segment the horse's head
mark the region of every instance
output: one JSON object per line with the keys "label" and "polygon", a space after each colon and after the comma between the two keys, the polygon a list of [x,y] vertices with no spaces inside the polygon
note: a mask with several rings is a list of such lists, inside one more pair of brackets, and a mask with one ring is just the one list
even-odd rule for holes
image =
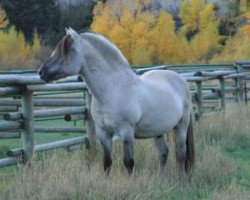
{"label": "horse's head", "polygon": [[38,72],[40,76],[40,78],[46,82],[48,82],[62,78],[72,75],[79,74],[79,73],[81,69],[81,60],[83,59],[81,55],[81,36],[72,29],[70,28],[71,29],[66,29],[66,35],[60,40],[52,54],[51,54],[47,60],[43,62]]}

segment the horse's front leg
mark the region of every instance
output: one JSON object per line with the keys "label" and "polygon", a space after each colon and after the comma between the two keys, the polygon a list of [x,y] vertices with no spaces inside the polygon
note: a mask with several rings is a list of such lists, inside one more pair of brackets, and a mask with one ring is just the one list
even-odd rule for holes
{"label": "horse's front leg", "polygon": [[112,164],[112,135],[108,133],[100,128],[96,127],[96,133],[98,136],[100,140],[101,144],[103,148],[103,164],[104,170],[107,174],[108,175],[110,171]]}
{"label": "horse's front leg", "polygon": [[133,171],[134,163],[134,128],[130,126],[124,126],[119,130],[119,134],[118,135],[122,138],[124,150],[124,164],[125,166],[128,171],[129,175],[131,175]]}

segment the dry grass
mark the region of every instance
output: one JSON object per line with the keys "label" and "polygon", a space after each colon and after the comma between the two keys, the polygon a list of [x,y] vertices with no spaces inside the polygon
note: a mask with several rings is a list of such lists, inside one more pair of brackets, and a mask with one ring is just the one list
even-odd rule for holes
{"label": "dry grass", "polygon": [[230,151],[239,148],[248,150],[250,126],[247,119],[250,113],[250,109],[241,109],[237,107],[232,107],[228,112],[217,114],[213,116],[204,118],[196,126],[196,145],[197,157],[196,168],[190,180],[183,183],[177,182],[177,172],[174,154],[174,145],[171,137],[167,138],[171,152],[169,157],[166,171],[160,174],[159,169],[157,156],[153,141],[149,140],[141,141],[136,141],[135,170],[131,178],[128,176],[126,171],[123,166],[122,150],[122,146],[119,142],[114,145],[114,163],[111,173],[108,177],[103,173],[102,166],[101,148],[93,152],[84,151],[80,150],[70,154],[64,151],[58,151],[51,155],[39,156],[39,160],[31,167],[21,167],[13,173],[9,173],[0,175],[1,181],[0,185],[1,199],[18,199],[22,200],[31,199],[51,199],[55,200],[68,199],[215,199],[247,199],[249,196],[248,187],[238,185],[240,165],[234,158],[230,156]]}

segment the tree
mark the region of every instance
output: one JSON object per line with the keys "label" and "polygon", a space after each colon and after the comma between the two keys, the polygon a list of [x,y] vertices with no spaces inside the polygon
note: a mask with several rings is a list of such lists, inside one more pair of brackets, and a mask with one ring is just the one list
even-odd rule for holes
{"label": "tree", "polygon": [[180,31],[184,34],[185,34],[187,39],[190,40],[191,40],[194,35],[199,32],[199,17],[200,11],[204,8],[205,4],[205,0],[189,0],[191,1],[186,0],[181,4],[180,9],[180,14],[179,14],[183,24]]}
{"label": "tree", "polygon": [[[149,34],[148,27],[153,15],[148,12],[146,8],[148,8],[150,1],[146,0],[138,0],[134,1],[130,0],[126,1],[126,4],[123,3],[119,4],[117,3],[121,2],[112,0],[105,3],[98,3],[94,10],[94,20],[91,26],[92,30],[103,35],[107,37],[118,46],[129,61],[134,64],[143,64],[150,63],[150,53],[148,50],[148,40],[145,38],[148,38],[147,34]],[[144,57],[147,56],[147,58]]]}
{"label": "tree", "polygon": [[58,0],[1,0],[2,5],[7,15],[10,24],[13,25],[18,32],[23,32],[26,42],[31,43],[33,42],[33,37],[36,30],[43,43],[48,44],[56,44],[61,37],[65,34],[65,27],[71,27],[77,30],[83,30],[88,29],[92,21],[92,11],[94,7],[95,2],[91,0],[80,1],[76,4],[71,4],[67,1],[66,7],[62,6],[63,3]]}
{"label": "tree", "polygon": [[5,12],[0,5],[0,29],[5,28],[8,24],[9,23],[7,19],[6,13]]}
{"label": "tree", "polygon": [[26,45],[24,37],[25,36],[21,33],[18,34],[12,26],[8,31],[0,31],[0,65],[6,69],[10,69],[24,67],[28,67],[33,68],[37,66],[34,66],[36,57],[36,53],[38,53],[41,49],[40,40],[36,33],[34,36],[34,42],[32,46],[28,45]]}
{"label": "tree", "polygon": [[133,64],[136,65],[149,65],[153,63],[154,58],[153,51],[151,43],[152,43],[152,40],[150,32],[152,27],[155,22],[155,18],[152,14],[148,12],[144,12],[137,16],[133,24],[130,38],[131,38],[131,59]]}
{"label": "tree", "polygon": [[220,41],[220,36],[218,32],[219,21],[215,15],[215,5],[210,3],[206,4],[204,0],[192,0],[188,1],[184,1],[181,6],[180,15],[183,22],[183,25],[180,31],[180,35],[185,35],[189,43],[188,45],[189,53],[189,62],[193,62],[197,61],[204,62],[208,62],[214,55],[216,53],[220,50],[219,39]]}
{"label": "tree", "polygon": [[155,63],[172,63],[177,61],[177,56],[176,52],[178,47],[177,46],[177,37],[175,31],[175,24],[171,15],[165,12],[160,12],[159,16],[157,17],[156,22],[151,34],[151,43],[154,53]]}

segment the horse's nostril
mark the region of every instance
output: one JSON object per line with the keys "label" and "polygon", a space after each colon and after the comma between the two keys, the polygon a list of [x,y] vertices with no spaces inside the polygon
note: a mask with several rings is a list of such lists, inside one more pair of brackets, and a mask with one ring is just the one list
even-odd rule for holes
{"label": "horse's nostril", "polygon": [[44,70],[40,69],[42,70],[38,70],[40,71],[38,72],[40,76],[43,76],[44,74]]}

